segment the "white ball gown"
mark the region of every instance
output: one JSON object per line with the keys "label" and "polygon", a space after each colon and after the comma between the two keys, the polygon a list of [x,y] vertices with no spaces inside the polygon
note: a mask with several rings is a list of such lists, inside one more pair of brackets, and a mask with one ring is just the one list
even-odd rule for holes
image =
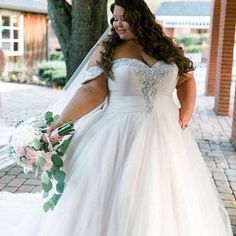
{"label": "white ball gown", "polygon": [[[172,97],[177,81],[178,67],[174,64],[169,65],[160,60],[151,67],[138,60],[130,58],[115,59],[112,66],[113,78],[108,80],[109,94],[105,105],[99,107],[99,112],[87,119],[81,117],[81,126],[75,134],[65,156],[65,170],[67,174],[65,191],[54,211],[45,214],[42,209],[42,199],[40,194],[12,194],[4,192],[0,192],[0,236],[7,236],[153,236],[233,236],[229,218],[196,143],[188,130],[182,130],[178,122],[179,118],[178,108],[173,101]],[[88,69],[85,81],[92,79],[99,75],[102,71],[99,67],[95,66]]]}

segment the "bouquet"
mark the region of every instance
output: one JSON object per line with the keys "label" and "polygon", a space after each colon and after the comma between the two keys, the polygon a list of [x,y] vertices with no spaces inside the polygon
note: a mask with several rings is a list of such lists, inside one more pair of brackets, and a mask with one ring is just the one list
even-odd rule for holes
{"label": "bouquet", "polygon": [[18,164],[23,167],[24,172],[27,173],[30,171],[34,172],[36,177],[40,175],[41,177],[43,196],[46,201],[43,206],[45,213],[49,210],[53,210],[61,196],[64,190],[65,181],[65,172],[61,169],[63,166],[63,162],[62,158],[70,142],[74,130],[73,123],[70,121],[61,125],[56,131],[61,140],[51,143],[47,134],[47,129],[52,122],[56,121],[60,117],[57,115],[52,115],[54,113],[47,111],[42,118],[34,119],[32,118],[25,121],[18,122],[12,135],[9,147],[9,157],[15,161]]}

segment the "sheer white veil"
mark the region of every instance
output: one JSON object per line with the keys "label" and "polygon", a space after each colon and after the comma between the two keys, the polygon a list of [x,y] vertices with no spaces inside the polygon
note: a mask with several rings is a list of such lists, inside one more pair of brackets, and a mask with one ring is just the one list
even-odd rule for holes
{"label": "sheer white veil", "polygon": [[108,27],[103,34],[95,44],[90,50],[81,63],[71,77],[64,87],[63,90],[63,94],[62,98],[58,101],[50,105],[50,106],[46,109],[51,111],[56,114],[60,114],[73,96],[80,86],[84,78],[88,63],[97,46],[105,39],[110,31],[110,28]]}
{"label": "sheer white veil", "polygon": [[[60,115],[71,99],[75,93],[79,88],[84,78],[88,63],[97,46],[100,43],[105,39],[110,31],[110,30],[109,26],[104,33],[90,50],[86,56],[73,74],[63,89],[61,98],[54,103],[48,106],[46,110],[44,111],[42,115],[47,111],[51,111],[55,114],[59,114]],[[93,119],[96,119],[96,115],[100,112],[101,108],[105,104],[102,104],[96,108],[92,111],[87,114],[83,117],[77,122],[75,124],[75,128],[77,129],[80,127],[86,126],[86,121]],[[13,161],[9,159],[8,154],[8,147],[6,146],[1,149],[0,150],[0,169],[2,169],[14,163]]]}

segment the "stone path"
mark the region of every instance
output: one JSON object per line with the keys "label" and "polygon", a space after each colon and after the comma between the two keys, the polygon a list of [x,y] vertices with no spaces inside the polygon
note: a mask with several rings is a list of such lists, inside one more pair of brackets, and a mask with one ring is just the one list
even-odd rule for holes
{"label": "stone path", "polygon": [[1,108],[4,119],[7,124],[11,126],[15,125],[17,121],[24,119],[29,119],[27,118],[38,116],[47,109],[48,105],[57,100],[61,94],[61,90],[54,90],[50,88],[37,86],[33,85],[23,85],[7,83],[0,83],[0,89],[2,104]]}
{"label": "stone path", "polygon": [[[198,91],[197,104],[190,127],[197,142],[207,165],[223,201],[230,216],[231,222],[236,236],[236,206],[235,202],[236,196],[236,153],[235,149],[229,141],[232,121],[230,117],[226,117],[216,116],[213,110],[214,102],[213,97],[208,97],[204,96],[205,72],[205,67],[199,67],[196,72],[196,78],[198,86]],[[26,119],[32,116],[41,114],[51,102],[55,101],[60,95],[60,91],[42,87],[23,85],[6,84],[0,83],[0,90],[2,93],[2,106],[3,116],[7,124],[13,126],[17,120]],[[0,190],[12,192],[35,192],[40,191],[40,181],[34,178],[34,174],[24,174],[21,168],[15,165],[12,165],[0,171]]]}
{"label": "stone path", "polygon": [[[1,107],[2,115],[4,119],[5,123],[0,126],[0,146],[2,140],[5,144],[6,136],[8,136],[7,131],[11,132],[7,126],[13,127],[18,120],[24,120],[29,118],[38,116],[47,109],[47,106],[60,97],[61,91],[59,90],[54,90],[49,88],[36,86],[32,85],[23,85],[7,83],[0,83],[0,89],[2,105]],[[17,192],[37,192],[41,189],[39,180],[35,178],[34,174],[24,174],[21,167],[14,164],[10,166],[1,170],[0,171],[0,191]]]}

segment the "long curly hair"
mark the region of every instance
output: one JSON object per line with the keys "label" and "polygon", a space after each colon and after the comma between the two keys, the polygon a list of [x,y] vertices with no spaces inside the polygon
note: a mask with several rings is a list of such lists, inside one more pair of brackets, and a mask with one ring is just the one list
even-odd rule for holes
{"label": "long curly hair", "polygon": [[[116,5],[117,5],[125,9],[124,17],[129,24],[131,30],[135,35],[139,44],[142,46],[144,51],[149,55],[157,59],[158,60],[162,60],[169,64],[174,62],[178,66],[179,70],[179,75],[181,75],[194,70],[193,62],[189,58],[185,57],[182,48],[177,46],[173,39],[167,36],[163,31],[161,25],[157,23],[155,19],[155,15],[151,12],[146,3],[142,0],[115,0],[115,2],[111,5],[110,9],[113,14]],[[112,26],[111,35],[108,35],[107,39],[102,42],[101,60],[100,65],[106,73],[108,75],[110,75],[112,65],[113,55],[116,47],[123,42]],[[110,21],[111,25],[113,25],[114,18],[112,17]]]}

